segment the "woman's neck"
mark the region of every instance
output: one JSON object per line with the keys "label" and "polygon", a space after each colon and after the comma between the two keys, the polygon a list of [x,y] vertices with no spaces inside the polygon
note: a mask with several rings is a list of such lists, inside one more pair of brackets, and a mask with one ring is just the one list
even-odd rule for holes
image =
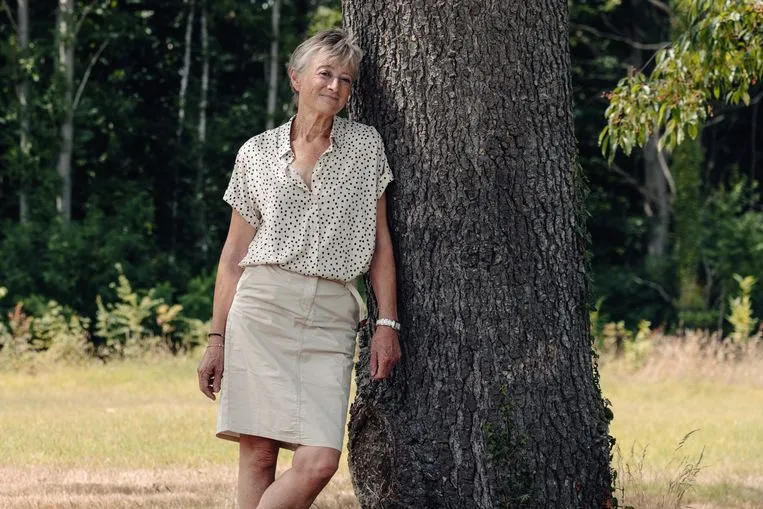
{"label": "woman's neck", "polygon": [[328,139],[331,133],[334,117],[333,115],[328,116],[315,113],[303,113],[298,111],[296,116],[292,124],[291,137],[293,141],[298,140],[310,143],[320,138]]}

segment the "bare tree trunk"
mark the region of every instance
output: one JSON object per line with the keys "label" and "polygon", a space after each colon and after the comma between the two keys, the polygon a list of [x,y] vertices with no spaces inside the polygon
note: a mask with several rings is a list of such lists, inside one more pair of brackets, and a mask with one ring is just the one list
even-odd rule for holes
{"label": "bare tree trunk", "polygon": [[[349,462],[358,499],[365,508],[600,508],[610,503],[608,416],[595,375],[586,307],[585,230],[582,193],[572,122],[567,7],[566,0],[521,1],[517,0],[343,0],[345,22],[367,52],[350,112],[355,119],[378,127],[397,181],[390,189],[390,217],[398,267],[403,359],[388,382],[373,382],[368,377],[369,329],[362,331],[356,397],[349,426]],[[372,318],[377,313],[372,291],[368,305]]]}
{"label": "bare tree trunk", "polygon": [[73,105],[74,51],[75,45],[74,18],[75,0],[59,0],[59,6],[57,19],[58,53],[58,71],[62,74],[63,88],[61,99],[63,110],[63,117],[60,127],[60,147],[57,168],[57,172],[60,179],[60,191],[56,204],[58,212],[65,222],[69,222],[71,218],[72,198],[72,186],[71,165],[73,145],[74,121],[73,116],[74,112]]}
{"label": "bare tree trunk", "polygon": [[[190,0],[186,22],[185,41],[183,67],[181,71],[181,80],[178,104],[178,124],[176,132],[176,136],[180,141],[183,131],[185,122],[187,89],[190,76],[192,51],[192,41],[196,4],[196,0]],[[179,206],[178,189],[178,184],[179,176],[178,165],[176,162],[173,166],[171,199],[170,202],[170,261],[174,260],[176,243],[176,234],[178,210]]]}
{"label": "bare tree trunk", "polygon": [[267,114],[266,129],[272,129],[274,126],[274,120],[278,88],[279,64],[280,15],[281,0],[274,0],[272,8],[271,25],[271,31],[272,35],[270,55],[269,83],[267,103]]}
{"label": "bare tree trunk", "polygon": [[[20,154],[25,167],[21,180],[19,195],[19,217],[20,223],[24,224],[29,221],[29,208],[27,200],[27,167],[31,150],[31,143],[29,137],[29,108],[28,104],[29,96],[29,81],[24,71],[22,71],[20,82],[18,86],[20,138]],[[29,49],[29,16],[27,0],[17,0],[17,21],[19,43],[21,54],[26,57]]]}
{"label": "bare tree trunk", "polygon": [[661,155],[657,145],[658,135],[651,136],[643,150],[644,159],[645,187],[653,200],[651,206],[651,224],[647,249],[649,256],[663,258],[668,251],[671,210],[671,198],[668,187],[668,181],[665,173],[666,169],[660,159]]}
{"label": "bare tree trunk", "polygon": [[181,71],[181,82],[179,94],[178,111],[178,125],[176,133],[177,138],[181,135],[185,118],[185,110],[187,90],[190,73],[192,50],[192,39],[196,5],[195,0],[191,0],[186,25],[183,67]]}
{"label": "bare tree trunk", "polygon": [[200,21],[202,64],[202,70],[199,111],[198,134],[198,143],[196,196],[199,197],[197,206],[201,236],[200,241],[200,250],[205,254],[209,248],[208,230],[206,222],[206,203],[204,197],[205,162],[204,157],[206,142],[206,131],[209,81],[209,53],[206,0],[201,0],[201,16]]}

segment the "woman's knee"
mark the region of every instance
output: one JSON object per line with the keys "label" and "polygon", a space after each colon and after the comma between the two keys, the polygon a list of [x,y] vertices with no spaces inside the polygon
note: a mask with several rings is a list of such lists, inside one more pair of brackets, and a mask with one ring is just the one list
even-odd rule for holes
{"label": "woman's knee", "polygon": [[311,448],[311,451],[304,451],[306,454],[299,455],[295,454],[293,466],[301,475],[318,484],[324,484],[328,482],[336,472],[338,468],[340,452],[329,448]]}
{"label": "woman's knee", "polygon": [[240,461],[250,469],[255,470],[269,470],[275,467],[278,457],[279,448],[276,441],[262,437],[243,435],[240,438]]}

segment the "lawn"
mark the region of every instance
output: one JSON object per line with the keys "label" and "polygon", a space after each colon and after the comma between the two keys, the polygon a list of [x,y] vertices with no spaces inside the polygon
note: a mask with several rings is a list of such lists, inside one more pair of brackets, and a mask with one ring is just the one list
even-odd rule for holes
{"label": "lawn", "polygon": [[[49,367],[32,372],[0,372],[0,429],[4,430],[0,448],[0,507],[11,509],[72,508],[234,508],[236,445],[213,438],[215,404],[202,397],[195,384],[195,359],[167,358],[145,363],[136,361],[79,367]],[[684,372],[632,371],[614,362],[602,367],[602,384],[605,395],[612,401],[615,418],[611,426],[634,476],[626,482],[626,500],[638,502],[637,508],[661,507],[659,498],[667,489],[664,485],[674,476],[682,456],[694,461],[704,448],[695,490],[684,500],[696,509],[763,508],[763,395],[763,378],[757,365],[708,374],[692,370]],[[344,456],[340,471],[316,504],[322,509],[356,507]],[[678,453],[673,451],[683,436],[698,428]],[[642,447],[647,446],[644,462],[630,455],[632,448],[640,458]],[[291,455],[284,452],[282,469],[287,467]]]}

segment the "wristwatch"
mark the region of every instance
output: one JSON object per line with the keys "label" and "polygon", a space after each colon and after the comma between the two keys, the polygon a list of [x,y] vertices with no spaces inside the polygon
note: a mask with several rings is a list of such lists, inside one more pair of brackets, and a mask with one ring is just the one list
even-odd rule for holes
{"label": "wristwatch", "polygon": [[392,328],[399,333],[401,329],[401,324],[397,321],[392,319],[386,318],[380,318],[376,320],[376,326],[387,326]]}

